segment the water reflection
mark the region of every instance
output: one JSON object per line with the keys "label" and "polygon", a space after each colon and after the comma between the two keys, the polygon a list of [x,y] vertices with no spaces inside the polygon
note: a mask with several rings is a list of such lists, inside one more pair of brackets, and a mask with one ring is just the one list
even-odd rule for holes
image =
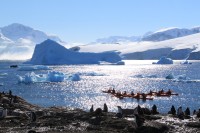
{"label": "water reflection", "polygon": [[[169,73],[173,73],[176,75],[185,74],[189,77],[193,79],[200,79],[199,71],[198,67],[200,64],[199,62],[195,62],[191,65],[182,65],[178,63],[171,65],[152,65],[150,61],[141,63],[135,63],[130,61],[127,65],[123,66],[101,65],[82,65],[60,66],[50,66],[53,70],[61,72],[68,74],[75,73],[87,73],[92,72],[104,74],[104,76],[91,76],[81,75],[81,80],[77,82],[71,81],[67,81],[59,83],[36,83],[27,85],[23,84],[17,84],[17,79],[13,75],[24,75],[26,72],[8,69],[4,70],[9,74],[5,79],[3,77],[4,87],[0,88],[2,90],[7,90],[11,89],[15,95],[19,95],[23,97],[30,102],[36,104],[43,106],[65,106],[78,107],[88,111],[92,104],[94,105],[94,108],[103,107],[103,104],[106,103],[110,111],[117,111],[117,106],[121,106],[124,108],[131,108],[135,107],[139,104],[142,106],[151,108],[153,104],[156,104],[158,108],[158,111],[166,113],[171,107],[172,103],[176,107],[183,105],[183,109],[188,106],[192,108],[190,109],[195,109],[199,108],[200,102],[200,82],[194,83],[174,82],[170,80],[166,80],[165,78]],[[163,88],[166,92],[169,89],[173,90],[177,93],[179,93],[179,96],[165,97],[156,97],[151,101],[145,101],[127,98],[120,100],[105,93],[102,93],[102,91],[110,87],[113,87],[117,90],[131,92],[131,91],[138,92],[148,92],[151,90],[157,91]],[[157,78],[138,78],[132,76],[141,75],[157,75]],[[37,74],[42,73],[46,73],[46,71],[36,71]]]}

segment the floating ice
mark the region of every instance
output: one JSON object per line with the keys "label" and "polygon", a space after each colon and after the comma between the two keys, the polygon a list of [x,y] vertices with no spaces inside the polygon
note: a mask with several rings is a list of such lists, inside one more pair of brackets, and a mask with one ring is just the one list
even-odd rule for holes
{"label": "floating ice", "polygon": [[164,56],[162,57],[161,57],[157,63],[153,62],[152,64],[173,64],[173,60],[169,58],[167,58]]}
{"label": "floating ice", "polygon": [[9,74],[5,73],[0,73],[0,76],[7,76]]}
{"label": "floating ice", "polygon": [[184,61],[179,64],[193,64],[187,60]]}
{"label": "floating ice", "polygon": [[76,73],[76,74],[69,75],[67,79],[71,81],[80,81],[80,77],[79,74]]}
{"label": "floating ice", "polygon": [[41,82],[47,82],[46,77],[42,77],[45,75],[37,75],[33,72],[25,74],[25,76],[18,76],[18,82],[21,83],[26,83],[29,84],[27,83]]}
{"label": "floating ice", "polygon": [[85,76],[105,76],[105,74],[93,72],[85,72],[83,73],[77,73],[77,74]]}
{"label": "floating ice", "polygon": [[190,78],[185,75],[186,74],[174,76],[173,74],[168,74],[170,75],[166,76],[166,79],[174,79],[179,81],[184,80],[190,80]]}
{"label": "floating ice", "polygon": [[63,73],[62,72],[58,72],[52,71],[53,72],[49,72],[46,74],[36,74],[33,72],[25,74],[25,76],[18,76],[18,82],[20,83],[24,83],[29,84],[27,83],[43,82],[62,82],[66,80],[74,81],[78,81],[80,80],[80,76],[77,74],[72,74],[67,76]]}
{"label": "floating ice", "polygon": [[174,75],[172,74],[168,74],[170,75],[166,76],[166,79],[174,79]]}
{"label": "floating ice", "polygon": [[175,76],[174,74],[170,74],[164,78],[169,79],[170,79],[174,81],[175,82],[184,82],[188,83],[195,82],[200,82],[200,80],[197,79],[193,80],[195,79],[191,79],[184,74],[183,75],[179,75]]}
{"label": "floating ice", "polygon": [[54,72],[49,72],[47,75],[47,81],[52,82],[63,82],[65,78],[65,74],[60,72],[58,72],[52,71]]}
{"label": "floating ice", "polygon": [[132,76],[135,78],[157,78],[157,75],[134,75],[136,76]]}
{"label": "floating ice", "polygon": [[49,70],[51,69],[47,66],[41,65],[23,65],[25,66],[20,66],[18,70],[21,71],[28,71],[41,70]]}
{"label": "floating ice", "polygon": [[112,63],[104,61],[99,61],[99,64],[102,65],[125,65],[125,62],[123,61],[119,61],[115,63]]}

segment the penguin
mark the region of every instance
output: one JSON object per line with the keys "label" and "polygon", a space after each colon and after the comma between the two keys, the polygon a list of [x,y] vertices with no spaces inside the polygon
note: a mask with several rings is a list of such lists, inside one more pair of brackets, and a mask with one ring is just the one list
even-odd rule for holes
{"label": "penguin", "polygon": [[108,112],[108,108],[105,102],[104,105],[103,112]]}
{"label": "penguin", "polygon": [[152,106],[152,110],[151,113],[154,114],[158,114],[157,110],[157,106],[155,104]]}
{"label": "penguin", "polygon": [[31,114],[31,122],[35,122],[36,120],[36,116],[35,112],[32,111]]}
{"label": "penguin", "polygon": [[182,110],[182,107],[180,106],[177,111],[177,114],[178,118],[183,120],[184,118],[184,114]]}
{"label": "penguin", "polygon": [[90,109],[90,113],[94,112],[93,105],[92,105]]}
{"label": "penguin", "polygon": [[190,116],[190,109],[187,107],[185,111],[185,115]]}
{"label": "penguin", "polygon": [[174,115],[176,114],[176,110],[174,106],[172,104],[171,110],[171,114]]}

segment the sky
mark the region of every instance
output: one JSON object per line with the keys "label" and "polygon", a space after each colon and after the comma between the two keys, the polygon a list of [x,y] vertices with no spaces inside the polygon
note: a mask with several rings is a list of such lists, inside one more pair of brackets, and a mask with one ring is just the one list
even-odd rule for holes
{"label": "sky", "polygon": [[155,31],[164,28],[170,27],[191,28],[196,26],[200,26],[200,19],[199,15],[200,11],[199,4],[200,6],[200,0],[0,0],[1,7],[0,8],[0,27],[8,25],[12,23],[20,23],[45,32],[48,33],[57,35],[63,40],[70,43],[74,42],[87,43],[94,41],[99,38],[102,38],[112,36],[135,36],[142,35],[149,31]]}

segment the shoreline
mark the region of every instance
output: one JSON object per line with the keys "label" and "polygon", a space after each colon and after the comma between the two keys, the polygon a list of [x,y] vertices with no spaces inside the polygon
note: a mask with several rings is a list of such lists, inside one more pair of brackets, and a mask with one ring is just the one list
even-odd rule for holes
{"label": "shoreline", "polygon": [[[178,118],[176,115],[168,114],[153,114],[148,112],[152,109],[142,108],[143,114],[138,113],[138,117],[135,118],[136,115],[123,113],[122,118],[117,115],[116,116],[117,112],[108,112],[103,112],[103,110],[99,108],[94,110],[93,112],[87,112],[77,108],[61,107],[42,107],[28,103],[22,98],[17,96],[13,96],[11,92],[2,94],[0,94],[0,133],[12,132],[21,133],[36,133],[34,132],[42,133],[46,132],[50,133],[65,132],[80,132],[87,133],[98,132],[96,133],[108,132],[112,133],[117,132],[130,132],[143,133],[147,132],[152,133],[157,132],[161,133],[170,132],[193,132],[198,133],[200,129],[200,118],[197,118],[197,115],[191,115],[190,117],[182,119]],[[3,116],[3,110],[6,111],[6,115]]]}

